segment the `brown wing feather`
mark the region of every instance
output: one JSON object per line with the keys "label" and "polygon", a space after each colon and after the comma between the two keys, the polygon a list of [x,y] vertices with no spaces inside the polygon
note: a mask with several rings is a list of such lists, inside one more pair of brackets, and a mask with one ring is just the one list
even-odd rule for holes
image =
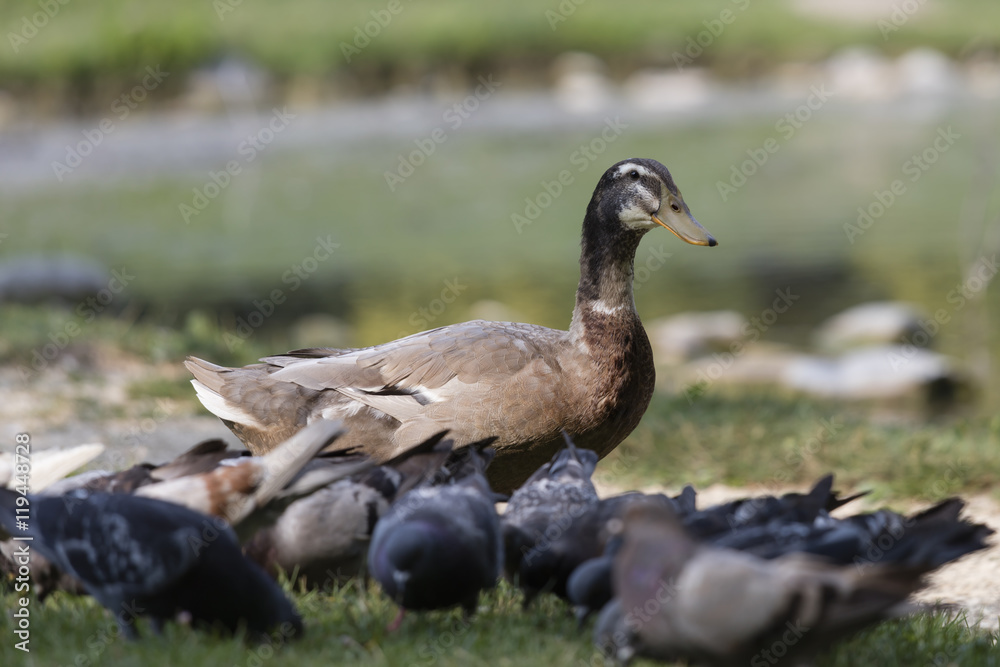
{"label": "brown wing feather", "polygon": [[265,362],[281,367],[271,374],[272,379],[298,384],[313,389],[335,389],[343,387],[354,387],[374,391],[403,387],[440,388],[453,379],[469,384],[508,378],[536,359],[555,362],[560,344],[566,344],[567,333],[530,325],[474,321],[432,330],[371,348],[344,351],[323,357],[268,357]]}

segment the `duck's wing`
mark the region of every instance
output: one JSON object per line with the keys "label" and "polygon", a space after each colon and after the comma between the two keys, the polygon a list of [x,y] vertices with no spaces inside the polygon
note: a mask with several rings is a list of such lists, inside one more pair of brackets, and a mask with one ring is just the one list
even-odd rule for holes
{"label": "duck's wing", "polygon": [[[534,363],[538,377],[558,370],[557,348],[566,339],[567,333],[532,325],[478,321],[437,328],[374,347],[345,351],[303,350],[261,360],[275,368],[268,375],[272,381],[291,384],[313,391],[331,390],[401,421],[416,417],[428,404],[444,402],[474,390],[486,394]],[[531,377],[523,377],[524,391],[535,390]]]}
{"label": "duck's wing", "polygon": [[[264,358],[263,362],[282,367],[271,374],[271,378],[317,390],[330,389],[349,392],[351,398],[371,403],[373,407],[385,406],[389,415],[397,405],[424,404],[441,400],[451,386],[464,385],[491,384],[496,384],[515,375],[533,361],[541,361],[550,369],[558,368],[554,347],[565,340],[567,333],[532,325],[481,321],[474,321],[438,328],[374,347],[328,354],[321,350],[304,350],[281,356]],[[407,401],[398,400],[400,396],[409,397]]]}
{"label": "duck's wing", "polygon": [[[536,419],[535,405],[551,403],[555,375],[560,372],[560,355],[569,344],[569,333],[532,325],[474,321],[431,330],[370,348],[344,350],[310,349],[262,359],[263,363],[240,368],[226,368],[196,359],[187,360],[200,401],[221,419],[257,454],[270,449],[316,418],[343,419],[351,432],[344,446],[378,443],[380,456],[388,457],[444,429],[451,429],[462,445],[518,417]],[[518,401],[525,403],[525,410],[503,409]],[[470,413],[484,410],[482,420],[469,417]],[[467,415],[462,423],[455,423],[455,414]],[[394,447],[381,446],[392,440]]]}

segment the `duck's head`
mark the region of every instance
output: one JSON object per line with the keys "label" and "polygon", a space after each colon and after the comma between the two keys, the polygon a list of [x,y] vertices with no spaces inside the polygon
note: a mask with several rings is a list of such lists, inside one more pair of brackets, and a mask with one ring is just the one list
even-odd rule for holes
{"label": "duck's head", "polygon": [[631,158],[615,164],[604,173],[596,188],[588,210],[588,215],[595,214],[605,221],[616,220],[627,229],[644,233],[658,226],[664,227],[687,243],[704,246],[716,246],[718,242],[692,215],[666,167],[656,160],[640,158]]}

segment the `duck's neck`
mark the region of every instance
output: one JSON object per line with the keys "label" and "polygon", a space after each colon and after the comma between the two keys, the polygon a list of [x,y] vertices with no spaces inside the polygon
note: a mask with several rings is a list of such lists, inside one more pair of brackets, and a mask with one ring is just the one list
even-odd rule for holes
{"label": "duck's neck", "polygon": [[611,234],[607,230],[616,228],[605,221],[592,219],[598,215],[596,211],[589,211],[584,224],[580,262],[581,274],[570,331],[574,339],[583,340],[590,322],[607,317],[637,318],[633,292],[634,257],[643,232],[619,230]]}

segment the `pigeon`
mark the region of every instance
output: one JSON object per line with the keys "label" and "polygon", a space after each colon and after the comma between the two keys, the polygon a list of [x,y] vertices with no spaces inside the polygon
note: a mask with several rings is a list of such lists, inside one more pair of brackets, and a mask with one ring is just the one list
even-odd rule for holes
{"label": "pigeon", "polygon": [[686,659],[718,666],[756,664],[774,657],[769,648],[780,644],[788,658],[807,659],[823,647],[870,624],[901,613],[905,599],[922,585],[922,576],[944,563],[984,547],[989,528],[957,519],[961,501],[947,501],[919,522],[919,530],[898,538],[906,558],[873,562],[866,567],[833,564],[809,554],[792,553],[768,560],[743,552],[699,543],[687,533],[679,518],[670,508],[658,503],[635,504],[627,510],[623,524],[623,543],[613,565],[613,584],[621,618],[615,618],[614,607],[600,617],[595,638],[599,645],[624,632],[624,642],[613,641],[614,657],[625,660],[635,654],[659,660]]}
{"label": "pigeon", "polygon": [[275,630],[291,638],[303,632],[302,620],[279,586],[262,570],[243,556],[233,531],[222,522],[176,504],[128,494],[90,493],[81,489],[59,497],[29,496],[31,514],[27,529],[18,525],[17,504],[23,497],[16,492],[0,488],[0,528],[15,538],[30,538],[29,547],[54,563],[59,569],[79,580],[90,594],[114,615],[124,636],[137,639],[136,618],[147,616],[158,633],[164,622],[183,614],[196,625],[233,633],[244,629],[248,637],[262,637]]}
{"label": "pigeon", "polygon": [[[629,505],[639,501],[660,503],[680,511],[693,505],[694,490],[689,486],[676,497],[672,498],[662,494],[649,495],[637,492],[630,492],[604,499],[588,505],[569,521],[563,530],[552,532],[522,554],[518,575],[518,584],[525,592],[525,606],[540,591],[547,591],[576,605],[568,590],[568,582],[573,572],[586,561],[604,553],[612,536],[611,527],[619,520]],[[579,610],[584,616],[588,615],[583,610]],[[610,580],[605,586],[610,587]]]}
{"label": "pigeon", "polygon": [[[832,491],[833,475],[828,475],[819,480],[808,494],[789,493],[779,498],[768,496],[742,499],[700,510],[695,510],[693,489],[688,488],[681,494],[689,493],[689,501],[671,503],[688,534],[716,547],[724,547],[771,559],[792,553],[813,554],[835,564],[862,564],[874,557],[883,562],[905,563],[926,537],[942,524],[965,525],[952,536],[960,549],[985,528],[972,524],[959,524],[962,502],[952,499],[911,517],[884,510],[840,519],[831,517],[828,512],[864,495],[859,493],[843,498]],[[584,562],[571,576],[567,584],[567,595],[581,624],[591,614],[601,609],[611,598],[611,564],[622,539],[613,536],[606,544],[604,554]],[[892,549],[884,553],[876,547],[873,555],[872,544],[892,544]],[[938,551],[939,565],[951,559],[943,548]],[[621,518],[621,512],[605,521]],[[940,539],[943,533],[938,532],[933,539]]]}
{"label": "pigeon", "polygon": [[599,499],[591,478],[599,458],[595,451],[577,448],[564,430],[565,446],[554,455],[552,460],[542,466],[511,496],[501,520],[505,554],[505,570],[507,577],[524,591],[526,607],[540,591],[552,589],[559,555],[553,553],[553,547],[571,527],[574,521],[598,503]]}
{"label": "pigeon", "polygon": [[573,606],[575,615],[578,621],[578,626],[582,627],[591,614],[605,607],[614,597],[612,586],[612,573],[614,558],[621,545],[621,539],[614,539],[609,541],[604,553],[599,556],[585,560],[572,571],[566,583],[566,597]]}
{"label": "pigeon", "polygon": [[204,514],[222,518],[235,528],[242,542],[248,541],[257,530],[274,523],[285,508],[297,499],[335,481],[369,468],[375,465],[365,456],[347,451],[336,452],[340,465],[331,465],[298,477],[301,470],[324,448],[343,433],[341,423],[319,418],[264,456],[256,457],[250,456],[224,459],[204,473],[182,476],[176,476],[158,483],[141,486],[135,491],[136,495],[177,503]]}
{"label": "pigeon", "polygon": [[[160,466],[141,464],[118,473],[83,474],[53,483],[42,492],[47,496],[66,496],[72,492],[131,493],[184,505],[201,513],[225,519],[234,527],[241,542],[245,542],[258,530],[274,522],[285,507],[299,497],[341,477],[367,469],[372,465],[365,456],[343,452],[332,454],[340,463],[336,468],[301,477],[294,484],[282,489],[282,485],[308,463],[312,456],[342,432],[338,422],[318,420],[264,457],[243,456],[239,450],[228,450],[222,440],[210,440],[197,445],[169,463]],[[31,563],[31,575],[36,596],[43,600],[57,589],[78,595],[87,594],[86,587],[41,554],[34,554]]]}
{"label": "pigeon", "polygon": [[[258,531],[245,546],[246,554],[275,577],[281,572],[293,575],[296,580],[312,588],[321,588],[353,577],[363,572],[373,530],[378,521],[387,511],[396,498],[437,472],[451,453],[451,442],[441,442],[446,432],[442,432],[382,465],[338,481],[290,504],[274,525]],[[327,454],[307,464],[306,471],[329,464]]]}
{"label": "pigeon", "polygon": [[681,518],[689,533],[701,539],[708,539],[754,526],[779,523],[792,524],[808,524],[824,513],[828,513],[867,494],[863,492],[842,498],[832,489],[834,478],[830,473],[819,480],[807,494],[788,493],[778,497],[767,495],[745,498],[721,504],[702,510],[685,513]]}
{"label": "pigeon", "polygon": [[484,473],[494,454],[493,450],[484,448],[491,440],[458,449],[445,472],[401,496],[375,526],[368,555],[368,569],[387,595],[399,605],[400,611],[388,630],[398,629],[406,610],[433,610],[461,606],[468,616],[475,612],[480,592],[494,587],[502,569],[503,551],[499,519],[495,507],[495,498]]}
{"label": "pigeon", "polygon": [[210,439],[197,444],[173,460],[164,464],[140,463],[124,470],[115,472],[103,470],[88,472],[61,480],[45,488],[42,492],[46,495],[62,495],[76,489],[84,489],[90,492],[121,493],[134,493],[141,487],[156,483],[211,471],[227,460],[250,454],[245,450],[230,450],[224,441],[217,439]]}
{"label": "pigeon", "polygon": [[[92,443],[66,448],[52,448],[32,452],[30,475],[17,474],[18,452],[12,452],[8,455],[0,455],[0,487],[24,489],[34,493],[51,493],[65,482],[64,476],[85,465],[105,451],[104,444]],[[86,594],[82,585],[72,577],[62,572],[41,555],[33,554],[29,564],[32,589],[38,599],[43,602],[54,590],[66,590],[76,594]],[[0,579],[13,578],[19,573],[19,566],[15,559],[21,545],[11,540],[0,540]],[[71,479],[93,473],[84,473]]]}

